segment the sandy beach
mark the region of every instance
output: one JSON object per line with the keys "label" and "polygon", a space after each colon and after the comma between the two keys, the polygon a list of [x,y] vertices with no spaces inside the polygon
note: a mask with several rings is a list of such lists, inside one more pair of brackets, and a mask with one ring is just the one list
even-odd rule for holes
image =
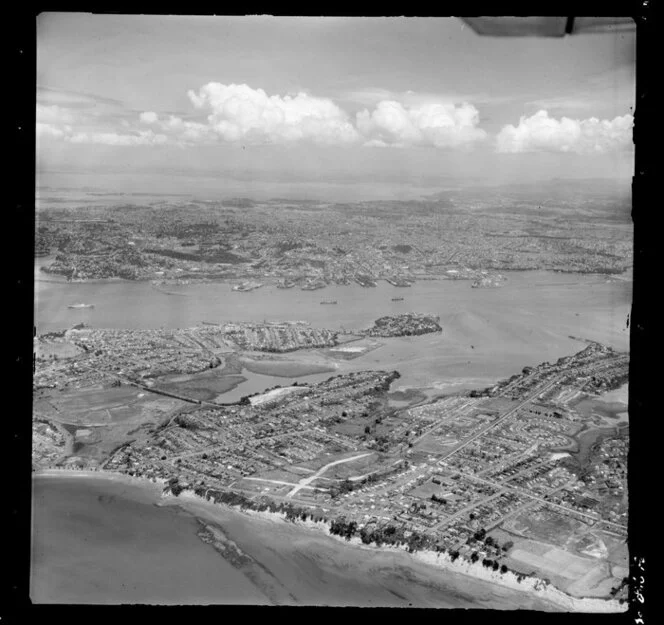
{"label": "sandy beach", "polygon": [[[453,574],[459,586],[480,582],[501,587],[524,595],[528,594],[544,603],[550,604],[550,609],[573,612],[592,613],[614,613],[627,611],[627,605],[614,600],[572,597],[541,580],[534,578],[527,578],[520,583],[512,572],[504,574],[488,569],[478,562],[474,563],[459,559],[453,562],[448,555],[429,551],[417,552],[413,554],[408,553],[402,548],[390,546],[366,546],[357,536],[348,541],[338,536],[330,534],[328,524],[321,522],[305,521],[287,522],[283,514],[247,510],[240,513],[268,524],[280,526],[286,525],[303,530],[307,535],[313,532],[358,550],[372,557],[378,554],[392,554],[412,564],[416,562]],[[177,497],[171,496],[164,497],[164,505],[177,505],[189,510],[193,515],[224,522],[227,512],[220,506],[207,501],[191,492],[185,491]]]}

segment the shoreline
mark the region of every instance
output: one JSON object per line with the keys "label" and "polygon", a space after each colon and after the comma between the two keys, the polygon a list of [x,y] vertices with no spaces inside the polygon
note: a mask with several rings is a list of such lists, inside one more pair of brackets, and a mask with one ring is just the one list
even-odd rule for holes
{"label": "shoreline", "polygon": [[[554,605],[562,611],[569,612],[596,613],[618,613],[627,611],[628,605],[613,599],[585,598],[578,598],[567,594],[541,579],[529,577],[520,582],[513,572],[502,573],[488,569],[479,562],[472,563],[458,558],[453,562],[448,554],[429,551],[417,551],[410,554],[406,548],[386,545],[378,546],[364,544],[359,537],[353,537],[349,540],[330,533],[329,523],[324,521],[298,520],[291,522],[286,521],[284,513],[247,510],[215,503],[197,495],[192,490],[185,490],[176,495],[161,493],[157,506],[177,505],[198,519],[196,508],[201,507],[210,514],[225,510],[261,519],[273,523],[289,523],[320,533],[337,541],[371,552],[399,552],[406,553],[423,563],[438,569],[447,571],[514,590],[529,593]],[[123,473],[100,470],[86,470],[47,468],[33,471],[33,477],[63,477],[89,479],[104,479],[146,488],[166,487],[167,483],[164,479],[131,476]]]}
{"label": "shoreline", "polygon": [[[621,604],[616,600],[592,598],[578,598],[567,594],[541,579],[529,576],[520,583],[513,572],[502,573],[487,569],[479,562],[473,563],[459,558],[453,562],[448,554],[429,551],[408,552],[406,548],[387,545],[377,546],[364,544],[359,537],[354,536],[349,540],[329,532],[330,527],[327,522],[306,520],[286,521],[285,513],[276,513],[265,511],[244,510],[223,505],[226,509],[273,523],[288,523],[321,533],[339,542],[370,552],[383,552],[406,553],[423,563],[438,569],[454,573],[475,580],[487,582],[513,590],[529,593],[554,605],[563,611],[589,613],[618,613],[627,611],[627,604]],[[171,494],[163,495],[164,505],[178,505],[193,514],[196,506],[200,506],[212,512],[222,506],[207,500],[197,495],[192,491],[184,490],[176,496]]]}
{"label": "shoreline", "polygon": [[[507,268],[495,269],[491,268],[483,271],[505,274],[521,274],[527,272],[543,272],[547,273],[586,276],[595,276],[610,279],[615,279],[627,282],[633,281],[632,269],[628,268],[623,271],[582,271],[566,269],[546,268],[531,268]],[[63,274],[42,271],[42,266],[35,263],[35,268],[39,268],[39,273],[59,277],[51,280],[37,280],[39,281],[69,284],[85,284],[132,283],[152,284],[154,279],[153,275],[135,279],[122,278],[118,276],[103,278],[85,278],[69,279]],[[213,278],[206,278],[188,277],[184,283],[178,282],[181,278],[174,277],[170,278],[161,278],[163,286],[182,286],[204,284],[231,284],[240,278],[235,277]],[[477,279],[476,277],[453,277],[443,273],[439,275],[422,275],[414,278],[414,282],[435,280],[456,281],[466,281],[471,282]],[[272,287],[276,286],[278,282],[269,281],[262,286]],[[376,278],[375,281],[391,284],[387,278]],[[159,289],[155,289],[165,294],[176,295],[186,295],[182,293],[168,293]],[[320,289],[342,285],[333,282]],[[501,284],[498,288],[505,286]]]}

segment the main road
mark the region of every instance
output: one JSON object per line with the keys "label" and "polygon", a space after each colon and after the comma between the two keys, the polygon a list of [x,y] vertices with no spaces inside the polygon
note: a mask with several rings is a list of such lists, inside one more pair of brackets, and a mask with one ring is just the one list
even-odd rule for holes
{"label": "main road", "polygon": [[447,459],[471,443],[499,425],[516,413],[521,408],[535,399],[559,381],[557,376],[545,385],[537,390],[497,419],[480,430],[455,447],[446,454],[441,457]]}

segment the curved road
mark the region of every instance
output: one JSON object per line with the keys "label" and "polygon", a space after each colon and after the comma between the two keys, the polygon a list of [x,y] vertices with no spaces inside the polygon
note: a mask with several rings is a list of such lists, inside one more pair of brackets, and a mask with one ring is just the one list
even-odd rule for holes
{"label": "curved road", "polygon": [[304,478],[285,496],[289,498],[295,495],[300,489],[309,485],[309,484],[317,479],[329,468],[336,465],[345,463],[374,454],[374,452],[366,453],[335,461],[327,464],[320,469],[313,475]]}

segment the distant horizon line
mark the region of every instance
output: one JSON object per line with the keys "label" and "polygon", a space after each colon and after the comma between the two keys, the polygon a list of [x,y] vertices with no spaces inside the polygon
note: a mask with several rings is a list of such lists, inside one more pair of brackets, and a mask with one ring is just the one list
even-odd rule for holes
{"label": "distant horizon line", "polygon": [[190,171],[173,169],[147,170],[105,169],[45,169],[35,172],[35,179],[44,174],[87,175],[124,175],[147,176],[174,175],[186,178],[212,178],[229,179],[240,182],[264,183],[305,184],[405,184],[427,186],[437,186],[454,182],[480,182],[487,186],[497,186],[518,184],[522,185],[545,182],[568,181],[606,182],[623,183],[632,180],[633,175],[614,175],[585,177],[581,176],[558,176],[534,178],[527,180],[519,179],[507,180],[500,182],[489,180],[481,176],[449,175],[444,174],[420,177],[406,176],[398,178],[393,175],[388,176],[344,177],[323,179],[314,177],[285,179],[276,175],[251,176],[246,174],[236,174],[211,170],[207,171]]}

